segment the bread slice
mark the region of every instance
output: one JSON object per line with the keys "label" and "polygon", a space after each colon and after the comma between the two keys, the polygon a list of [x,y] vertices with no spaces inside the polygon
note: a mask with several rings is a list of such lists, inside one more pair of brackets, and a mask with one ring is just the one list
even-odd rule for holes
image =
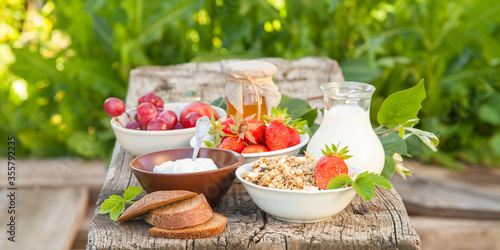
{"label": "bread slice", "polygon": [[212,217],[207,221],[201,224],[195,226],[178,229],[171,230],[154,227],[149,229],[148,230],[149,235],[152,236],[167,238],[184,239],[191,239],[204,238],[218,235],[223,231],[227,222],[227,218],[225,216],[215,213],[214,213]]}
{"label": "bread slice", "polygon": [[182,200],[194,197],[198,194],[193,192],[182,190],[176,190],[174,191],[159,191],[153,192],[145,196],[136,202],[126,209],[124,213],[119,217],[117,221],[121,222],[144,216],[151,210]]}
{"label": "bread slice", "polygon": [[145,220],[156,227],[164,229],[176,229],[198,225],[212,218],[213,212],[204,195],[201,194],[191,198],[179,201],[175,203],[152,210],[148,214]]}

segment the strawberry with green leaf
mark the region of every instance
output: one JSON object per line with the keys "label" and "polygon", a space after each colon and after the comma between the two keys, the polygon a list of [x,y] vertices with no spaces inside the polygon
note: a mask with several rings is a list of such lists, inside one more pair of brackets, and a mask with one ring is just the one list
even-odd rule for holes
{"label": "strawberry with green leaf", "polygon": [[251,145],[258,144],[265,145],[264,132],[266,128],[265,124],[257,120],[253,119],[255,115],[253,115],[243,118],[241,114],[237,112],[237,115],[229,118],[222,122],[223,127],[224,125],[223,132],[227,135],[235,135],[243,139],[247,144]]}
{"label": "strawberry with green leaf", "polygon": [[222,132],[226,135],[236,135],[236,131],[238,130],[238,127],[234,119],[233,120],[233,116],[230,117],[225,119],[221,122],[222,130]]}
{"label": "strawberry with green leaf", "polygon": [[307,123],[307,121],[300,118],[290,123],[292,124],[287,125],[290,135],[290,141],[288,145],[288,147],[291,147],[299,144],[300,142],[300,134],[304,134],[305,132],[303,129],[303,128]]}
{"label": "strawberry with green leaf", "polygon": [[118,195],[112,195],[103,202],[100,206],[99,210],[99,214],[110,214],[110,219],[117,222],[118,217],[122,214],[125,208],[125,204],[131,204],[135,203],[132,200],[138,196],[143,190],[141,186],[129,186],[125,191],[122,197]]}
{"label": "strawberry with green leaf", "polygon": [[265,138],[266,144],[270,151],[273,151],[287,148],[290,142],[290,133],[286,125],[290,122],[291,118],[287,113],[287,109],[282,110],[279,108],[277,109],[273,107],[271,111],[271,116],[264,115],[263,117],[269,124],[265,131]]}
{"label": "strawberry with green leaf", "polygon": [[316,186],[321,189],[326,189],[328,183],[336,176],[340,174],[348,174],[348,168],[344,160],[351,158],[351,155],[345,155],[349,152],[346,146],[339,151],[338,150],[340,143],[336,146],[333,143],[331,148],[326,145],[326,150],[321,150],[324,156],[319,159],[316,165],[315,176]]}
{"label": "strawberry with green leaf", "polygon": [[227,136],[228,135],[224,132],[226,127],[222,124],[223,122],[221,119],[215,120],[216,119],[212,116],[210,121],[211,125],[210,129],[208,133],[212,138],[209,142],[208,140],[204,141],[205,145],[212,148],[214,147],[218,147],[220,144],[223,138]]}

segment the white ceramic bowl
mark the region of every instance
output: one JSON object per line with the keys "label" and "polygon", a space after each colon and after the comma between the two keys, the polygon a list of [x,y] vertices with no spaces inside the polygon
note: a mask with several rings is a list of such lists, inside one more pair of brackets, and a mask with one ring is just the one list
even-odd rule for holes
{"label": "white ceramic bowl", "polygon": [[[286,155],[289,156],[297,156],[301,148],[307,144],[310,138],[308,134],[306,133],[300,135],[300,139],[301,139],[299,144],[285,149],[279,150],[260,153],[245,154],[241,154],[243,155],[245,159],[243,163],[244,164],[253,162],[261,158],[262,157],[266,157],[270,158],[282,156]],[[193,136],[190,141],[190,146],[193,147],[196,145],[196,140],[195,136]],[[202,143],[202,147],[206,147],[204,143]]]}
{"label": "white ceramic bowl", "polygon": [[[175,130],[157,131],[131,130],[123,127],[112,118],[111,121],[111,125],[118,141],[130,154],[137,156],[153,152],[170,149],[186,147],[189,147],[189,139],[195,135],[195,128],[188,128]],[[163,105],[165,110],[173,110],[178,116],[182,110],[188,103],[167,103]],[[226,112],[222,109],[218,107],[212,106],[221,118],[226,117]],[[118,117],[118,118],[123,125],[127,124],[128,120],[127,116],[125,113]],[[129,114],[133,117],[137,110],[128,110]]]}
{"label": "white ceramic bowl", "polygon": [[246,190],[252,199],[260,209],[277,219],[290,222],[305,223],[310,223],[325,220],[334,215],[342,211],[352,200],[356,194],[355,190],[351,187],[332,190],[304,191],[294,190],[284,190],[262,187],[246,181],[241,177],[244,172],[252,170],[252,162],[241,166],[236,171],[236,176],[244,186]]}

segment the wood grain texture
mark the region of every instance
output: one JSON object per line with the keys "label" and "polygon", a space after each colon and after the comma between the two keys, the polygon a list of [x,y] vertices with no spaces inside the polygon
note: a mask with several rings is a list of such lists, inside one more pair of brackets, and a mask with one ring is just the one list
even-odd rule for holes
{"label": "wood grain texture", "polygon": [[[130,82],[126,100],[127,108],[136,108],[139,97],[143,94],[148,92],[152,92],[162,97],[166,102],[189,102],[193,100],[192,97],[184,95],[185,91],[194,91],[198,94],[195,96],[202,101],[209,103],[220,97],[224,97],[226,80],[223,70],[224,65],[236,60],[223,60],[219,62],[199,63],[190,63],[172,66],[156,66],[142,67],[132,70],[130,74]],[[306,99],[323,95],[319,85],[328,82],[344,80],[341,70],[337,62],[328,58],[317,58],[307,57],[296,60],[286,60],[279,58],[266,58],[258,59],[275,64],[278,70],[275,76],[275,82],[279,87],[281,93],[297,98]],[[312,107],[323,106],[323,100],[320,98],[310,102]]]}
{"label": "wood grain texture", "polygon": [[404,197],[404,202],[409,213],[417,215],[422,215],[448,217],[480,219],[500,219],[500,193],[473,186],[458,182],[448,180],[422,176],[417,173],[405,181],[398,177],[392,179],[394,185]]}
{"label": "wood grain texture", "polygon": [[[395,190],[378,189],[374,198],[366,203],[358,195],[345,210],[323,222],[307,224],[283,222],[275,219],[259,209],[246,192],[241,184],[235,183],[224,198],[221,203],[214,211],[228,217],[228,222],[224,231],[219,236],[204,239],[190,240],[175,240],[152,237],[148,236],[147,231],[151,226],[142,219],[121,223],[111,221],[107,215],[99,215],[96,209],[90,228],[87,249],[134,249],[138,248],[165,249],[215,249],[219,248],[286,249],[322,248],[327,249],[379,248],[390,249],[420,249],[420,240],[412,225],[399,195]],[[132,158],[118,143],[115,149],[114,169],[110,169],[106,183],[99,198],[98,205],[111,194],[123,194],[123,190],[129,185],[139,185],[127,165]]]}
{"label": "wood grain texture", "polygon": [[10,201],[6,200],[7,196],[11,190],[2,189],[0,193],[0,223],[5,230],[0,241],[0,249],[45,249],[49,250],[56,249],[70,249],[73,242],[78,232],[79,227],[83,220],[87,209],[88,198],[88,190],[85,188],[46,188],[34,189],[20,188],[16,190],[16,209],[15,213],[16,233],[16,242],[7,241],[7,226],[10,222],[10,215],[7,211]]}
{"label": "wood grain texture", "polygon": [[[111,221],[108,215],[99,215],[96,210],[90,226],[87,249],[251,249],[370,249],[374,248],[393,249],[421,249],[420,240],[412,225],[399,195],[395,190],[378,189],[374,198],[367,203],[357,196],[345,210],[323,222],[306,224],[282,222],[260,210],[251,199],[240,183],[234,183],[226,196],[214,211],[228,217],[228,222],[224,231],[218,236],[204,239],[188,240],[177,240],[149,237],[147,231],[151,226],[142,220],[119,223]],[[131,72],[129,88],[126,101],[127,106],[131,108],[135,106],[140,95],[147,92],[154,92],[169,102],[192,101],[191,97],[184,96],[184,91],[193,90],[197,92],[200,99],[205,102],[210,102],[224,95],[225,78],[221,72],[223,65],[231,61],[208,63],[189,63],[175,66],[138,68]],[[337,63],[329,58],[305,58],[291,61],[278,58],[264,58],[263,60],[276,64],[278,68],[275,78],[281,93],[304,99],[323,95],[319,87],[322,83],[343,80],[342,73]],[[132,158],[117,142],[104,186],[97,202],[98,207],[110,194],[123,194],[125,188],[130,185],[139,185],[128,166]],[[322,106],[323,100],[318,98],[317,106]]]}

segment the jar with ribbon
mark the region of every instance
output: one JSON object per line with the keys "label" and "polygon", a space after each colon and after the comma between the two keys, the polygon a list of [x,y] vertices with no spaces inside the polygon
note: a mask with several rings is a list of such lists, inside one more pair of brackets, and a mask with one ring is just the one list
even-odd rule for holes
{"label": "jar with ribbon", "polygon": [[227,80],[225,91],[225,101],[227,105],[227,111],[228,117],[235,116],[239,113],[244,118],[255,114],[254,119],[262,121],[262,116],[266,115],[270,112],[272,107],[277,107],[281,100],[281,95],[278,87],[273,81],[273,77],[277,70],[276,65],[263,61],[254,60],[250,61],[240,61],[231,63],[224,66],[224,70]]}

